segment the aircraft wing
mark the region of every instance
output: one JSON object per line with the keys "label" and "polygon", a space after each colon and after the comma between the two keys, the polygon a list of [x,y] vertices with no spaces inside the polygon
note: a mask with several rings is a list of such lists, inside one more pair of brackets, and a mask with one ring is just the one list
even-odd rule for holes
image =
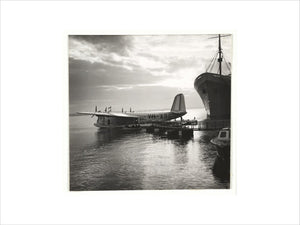
{"label": "aircraft wing", "polygon": [[138,118],[138,116],[133,115],[129,114],[119,113],[113,113],[97,112],[77,112],[77,114],[84,115],[89,115],[101,117],[111,117],[128,118]]}

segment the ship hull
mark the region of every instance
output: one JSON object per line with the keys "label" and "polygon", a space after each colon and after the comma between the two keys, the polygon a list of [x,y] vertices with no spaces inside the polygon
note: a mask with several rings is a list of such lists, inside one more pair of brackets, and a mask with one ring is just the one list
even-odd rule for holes
{"label": "ship hull", "polygon": [[226,76],[213,73],[208,73],[208,72],[200,75],[195,79],[194,86],[201,98],[203,103],[209,119],[230,119],[231,103],[231,76]]}

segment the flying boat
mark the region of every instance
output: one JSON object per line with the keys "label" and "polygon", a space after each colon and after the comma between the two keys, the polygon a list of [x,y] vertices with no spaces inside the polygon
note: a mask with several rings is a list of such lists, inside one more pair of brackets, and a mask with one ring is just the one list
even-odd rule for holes
{"label": "flying boat", "polygon": [[118,113],[109,111],[103,112],[97,111],[97,107],[95,107],[95,112],[77,112],[78,114],[85,115],[91,115],[92,117],[97,116],[98,118],[96,123],[93,124],[100,129],[111,128],[136,128],[147,125],[160,123],[172,120],[178,118],[182,118],[187,113],[186,110],[184,95],[181,93],[175,96],[172,106],[170,111],[140,112]]}

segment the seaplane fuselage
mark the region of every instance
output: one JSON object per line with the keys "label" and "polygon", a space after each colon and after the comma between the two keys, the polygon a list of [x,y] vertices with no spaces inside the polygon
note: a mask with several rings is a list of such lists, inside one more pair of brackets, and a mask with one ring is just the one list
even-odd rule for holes
{"label": "seaplane fuselage", "polygon": [[144,112],[116,113],[112,112],[78,112],[78,114],[97,116],[98,118],[96,123],[94,123],[95,126],[101,128],[124,128],[128,127],[128,128],[132,127],[132,128],[147,124],[159,123],[167,121],[174,119],[179,118],[186,114],[185,102],[183,94],[179,94],[175,96],[175,97],[170,111],[166,111]]}

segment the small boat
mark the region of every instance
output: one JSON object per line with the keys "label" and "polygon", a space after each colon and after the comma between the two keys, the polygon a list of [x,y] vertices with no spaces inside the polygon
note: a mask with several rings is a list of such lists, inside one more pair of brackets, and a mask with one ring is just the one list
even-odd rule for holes
{"label": "small boat", "polygon": [[213,173],[218,177],[228,180],[230,180],[230,128],[224,128],[219,131],[218,136],[212,139],[211,143],[217,146],[217,155],[213,168]]}
{"label": "small boat", "polygon": [[230,157],[230,128],[224,128],[220,130],[217,137],[213,138],[210,142],[215,145],[217,146],[217,150],[218,156],[222,158],[229,159]]}
{"label": "small boat", "polygon": [[213,138],[210,142],[215,145],[219,147],[219,148],[223,148],[230,147],[230,128],[224,128],[220,130],[217,137]]}

